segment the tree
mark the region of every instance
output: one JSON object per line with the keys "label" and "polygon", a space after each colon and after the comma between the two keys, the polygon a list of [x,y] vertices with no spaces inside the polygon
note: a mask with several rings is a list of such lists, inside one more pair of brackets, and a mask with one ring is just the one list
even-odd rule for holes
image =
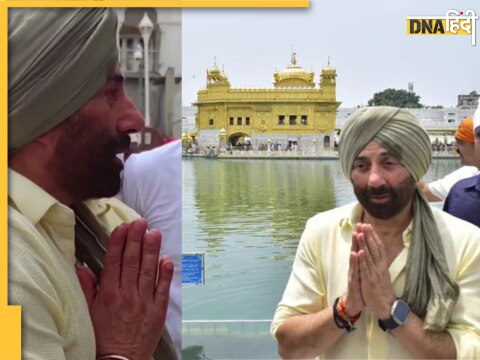
{"label": "tree", "polygon": [[405,90],[389,89],[385,90],[374,94],[373,98],[368,101],[368,106],[381,106],[379,105],[393,106],[403,108],[421,108],[424,106],[420,102],[420,97],[413,92],[409,92]]}

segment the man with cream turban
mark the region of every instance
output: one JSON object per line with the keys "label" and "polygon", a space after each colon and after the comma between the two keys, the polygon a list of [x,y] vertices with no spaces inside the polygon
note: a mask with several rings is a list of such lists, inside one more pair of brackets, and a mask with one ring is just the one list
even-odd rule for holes
{"label": "man with cream turban", "polygon": [[[472,223],[480,227],[480,175],[474,175],[474,176],[464,179],[456,183],[452,188],[445,202],[443,210],[454,216]],[[472,135],[475,139],[475,143],[474,147],[476,160],[480,163],[480,103],[474,115],[473,124]]]}
{"label": "man with cream turban", "polygon": [[340,165],[344,174],[352,182],[355,194],[359,202],[318,214],[309,220],[300,241],[290,278],[283,296],[277,308],[271,328],[272,333],[278,341],[279,354],[283,358],[310,358],[321,355],[326,358],[367,358],[371,359],[410,358],[478,358],[480,354],[480,315],[475,306],[480,294],[480,231],[474,226],[435,209],[431,208],[415,184],[427,171],[431,161],[431,148],[428,136],[413,116],[408,111],[390,107],[367,107],[354,112],[343,130],[339,146]]}
{"label": "man with cream turban", "polygon": [[150,360],[158,344],[157,358],[174,359],[175,355],[167,334],[163,332],[173,265],[168,257],[159,258],[161,236],[157,230],[147,231],[147,223],[119,201],[98,198],[114,196],[119,191],[122,162],[115,156],[129,147],[129,133],[141,130],[144,124],[142,116],[124,92],[122,75],[117,64],[116,34],[117,18],[112,10],[94,8],[72,9],[39,9],[17,8],[9,11],[8,143],[9,162],[9,303],[22,305],[22,359],[66,359],[70,360],[119,359]]}
{"label": "man with cream turban", "polygon": [[478,167],[480,166],[480,162],[476,159],[474,147],[473,122],[472,117],[463,119],[455,133],[455,137],[454,148],[460,156],[462,167],[450,173],[444,177],[429,183],[421,180],[416,184],[423,192],[426,198],[431,202],[438,201],[444,201],[447,197],[450,190],[457,181],[471,177],[479,173]]}

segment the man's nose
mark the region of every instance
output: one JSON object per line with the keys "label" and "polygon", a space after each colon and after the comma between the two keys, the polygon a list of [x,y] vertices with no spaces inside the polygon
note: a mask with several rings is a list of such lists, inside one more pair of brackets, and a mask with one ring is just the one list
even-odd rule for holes
{"label": "man's nose", "polygon": [[384,185],[386,181],[385,180],[384,176],[380,168],[376,165],[372,165],[369,175],[368,179],[368,183],[367,185],[371,187],[378,187]]}
{"label": "man's nose", "polygon": [[123,133],[133,133],[138,132],[144,129],[145,125],[144,117],[143,116],[129,97],[125,96],[122,100],[122,104],[119,110],[120,111],[119,118],[117,124],[117,131]]}

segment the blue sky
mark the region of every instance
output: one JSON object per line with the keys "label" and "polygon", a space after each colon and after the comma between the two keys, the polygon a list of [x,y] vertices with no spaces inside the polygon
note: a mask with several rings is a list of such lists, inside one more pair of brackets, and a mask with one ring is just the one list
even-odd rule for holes
{"label": "blue sky", "polygon": [[337,99],[342,102],[342,108],[367,103],[374,93],[389,88],[407,89],[409,81],[414,83],[414,91],[421,96],[421,102],[426,105],[456,106],[457,94],[467,94],[473,90],[480,91],[480,20],[476,22],[477,46],[472,46],[470,36],[412,36],[406,34],[406,16],[429,15],[444,15],[447,9],[462,11],[472,9],[480,16],[480,3],[476,0],[456,2],[441,0],[373,0],[353,1],[341,0],[325,2],[311,0],[312,6],[307,9],[184,9],[182,17],[182,69],[183,105],[188,105],[195,100],[197,90],[205,86],[206,69],[212,67],[215,55],[218,67],[223,65],[233,87],[271,87],[275,69],[281,70],[289,64],[292,48],[297,54],[298,64],[314,72],[318,83],[318,73],[330,57],[331,63],[337,70]]}

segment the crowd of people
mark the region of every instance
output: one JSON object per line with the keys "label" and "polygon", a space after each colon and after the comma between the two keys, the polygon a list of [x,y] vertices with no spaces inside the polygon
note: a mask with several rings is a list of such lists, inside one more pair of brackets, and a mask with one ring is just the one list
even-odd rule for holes
{"label": "crowd of people", "polygon": [[453,151],[454,149],[454,142],[448,143],[444,143],[439,141],[435,141],[431,143],[432,149],[432,151],[435,152],[446,152],[448,153]]}
{"label": "crowd of people", "polygon": [[[261,142],[256,145],[251,142],[248,142],[240,144],[235,144],[228,142],[226,146],[226,152],[241,151],[257,151],[261,152],[272,151],[278,152],[287,151],[300,151],[302,150],[297,141],[283,142],[274,141],[276,142],[269,141],[271,142]],[[446,138],[442,141],[437,138],[431,142],[431,150],[434,155],[447,155],[455,153],[458,142],[454,141],[448,142]],[[190,141],[185,141],[183,145],[184,151],[189,154],[197,153],[202,147],[198,145],[196,141]],[[333,150],[338,152],[338,141],[335,139]],[[315,144],[311,144],[310,147],[315,146]]]}

